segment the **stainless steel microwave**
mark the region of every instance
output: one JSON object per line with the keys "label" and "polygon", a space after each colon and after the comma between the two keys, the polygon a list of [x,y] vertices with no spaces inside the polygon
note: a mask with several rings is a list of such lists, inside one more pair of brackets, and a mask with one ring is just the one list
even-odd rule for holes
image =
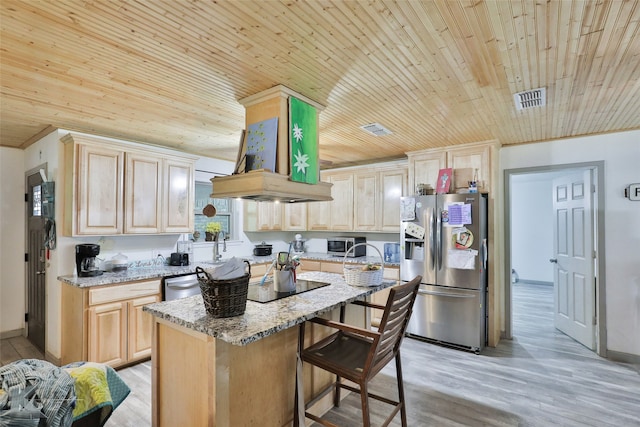
{"label": "stainless steel microwave", "polygon": [[362,245],[355,247],[353,250],[349,251],[352,247],[360,243],[366,243],[366,237],[332,237],[327,240],[327,252],[329,255],[340,256],[344,257],[346,253],[348,257],[355,257],[366,256],[366,246]]}

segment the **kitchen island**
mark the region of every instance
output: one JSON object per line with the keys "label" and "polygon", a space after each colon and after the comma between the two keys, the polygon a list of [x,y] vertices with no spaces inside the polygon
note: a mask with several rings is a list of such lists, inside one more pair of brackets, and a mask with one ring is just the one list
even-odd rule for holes
{"label": "kitchen island", "polygon": [[[154,316],[154,328],[152,344],[152,417],[154,426],[247,426],[251,425],[280,426],[290,425],[293,419],[298,330],[296,326],[316,316],[338,319],[339,307],[357,300],[361,300],[378,291],[394,285],[396,281],[386,281],[375,287],[350,287],[339,274],[308,272],[298,278],[330,283],[330,285],[267,303],[248,301],[245,314],[220,320],[207,315],[201,296],[147,305],[142,309]],[[304,366],[305,401],[331,381],[328,373]],[[307,330],[305,346],[327,334],[326,328],[315,325]],[[361,307],[348,306],[347,316],[352,319],[361,319],[361,327],[367,322],[368,312]],[[330,408],[331,400],[319,401],[318,411],[323,412]]]}

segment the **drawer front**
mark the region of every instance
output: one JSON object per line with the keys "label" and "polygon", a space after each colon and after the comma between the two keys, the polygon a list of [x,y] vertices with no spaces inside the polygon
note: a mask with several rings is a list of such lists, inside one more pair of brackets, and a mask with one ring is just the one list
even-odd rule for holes
{"label": "drawer front", "polygon": [[399,280],[399,269],[394,267],[386,267],[384,268],[383,277],[384,279],[397,280],[395,281]]}
{"label": "drawer front", "polygon": [[89,306],[98,304],[131,299],[144,296],[156,295],[161,293],[161,279],[148,280],[108,286],[92,288],[89,291]]}
{"label": "drawer front", "polygon": [[325,272],[343,274],[344,270],[343,269],[343,264],[341,263],[330,262],[326,262],[322,261],[321,268],[323,272]]}

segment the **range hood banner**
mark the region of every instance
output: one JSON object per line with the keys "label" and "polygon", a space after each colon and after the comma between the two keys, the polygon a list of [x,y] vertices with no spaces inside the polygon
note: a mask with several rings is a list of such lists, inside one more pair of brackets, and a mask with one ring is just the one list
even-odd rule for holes
{"label": "range hood banner", "polygon": [[290,116],[289,127],[290,156],[291,168],[291,180],[315,185],[318,181],[319,170],[318,165],[318,143],[317,120],[317,112],[314,107],[292,96],[289,99],[289,112]]}

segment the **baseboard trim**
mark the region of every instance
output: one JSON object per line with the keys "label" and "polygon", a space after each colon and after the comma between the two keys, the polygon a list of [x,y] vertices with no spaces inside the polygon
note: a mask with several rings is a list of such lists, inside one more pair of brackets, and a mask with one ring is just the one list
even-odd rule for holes
{"label": "baseboard trim", "polygon": [[58,358],[51,354],[50,352],[46,351],[45,354],[45,360],[57,366],[61,366],[62,360],[61,358]]}
{"label": "baseboard trim", "polygon": [[22,329],[18,329],[9,331],[0,332],[0,339],[6,339],[21,336],[26,336],[25,333],[24,328],[20,328]]}
{"label": "baseboard trim", "polygon": [[611,350],[607,350],[607,359],[612,361],[619,362],[635,364],[640,365],[640,355],[631,354],[622,352],[613,351]]}

